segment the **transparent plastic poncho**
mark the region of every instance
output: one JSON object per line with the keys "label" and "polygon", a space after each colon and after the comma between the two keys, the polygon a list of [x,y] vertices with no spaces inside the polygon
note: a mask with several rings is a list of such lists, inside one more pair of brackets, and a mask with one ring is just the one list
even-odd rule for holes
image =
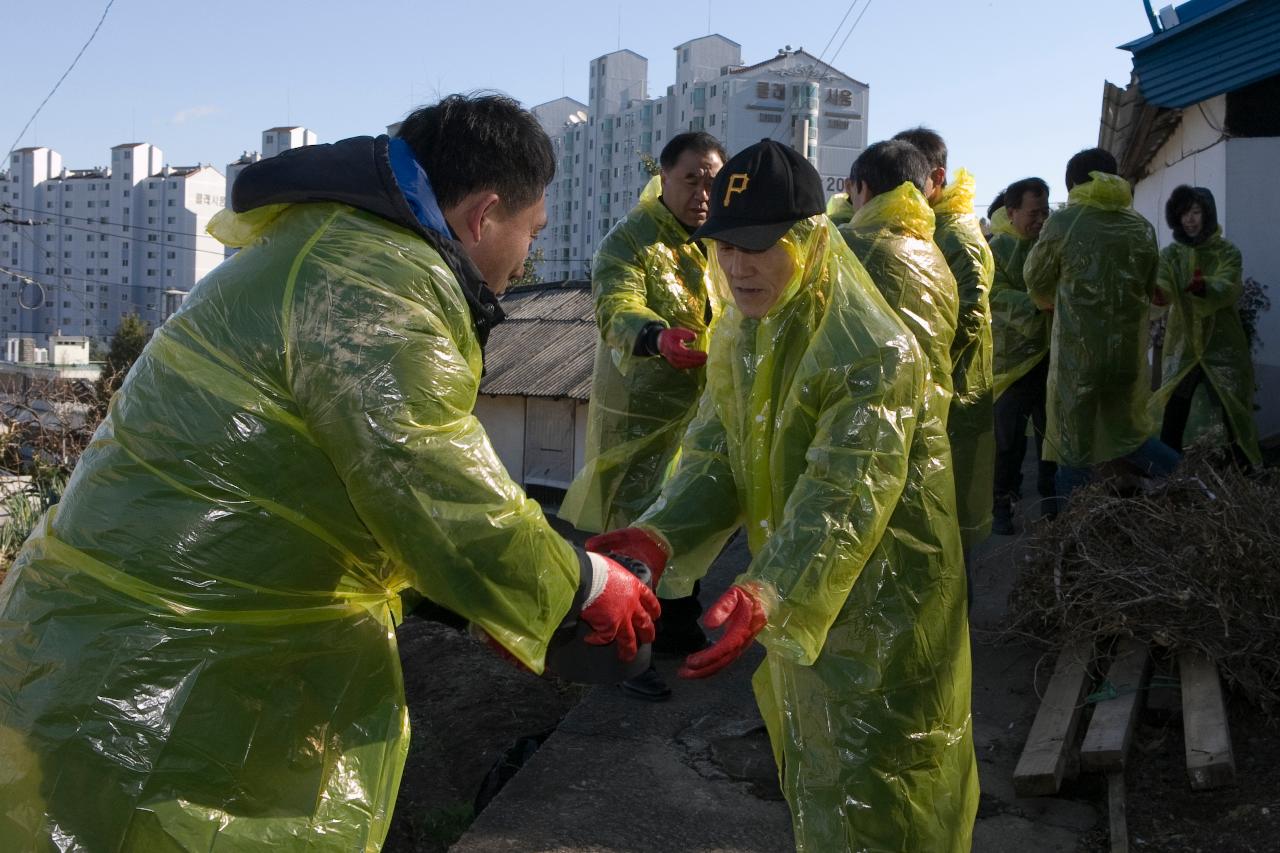
{"label": "transparent plastic poncho", "polygon": [[[947,402],[930,378],[927,358],[827,218],[820,215],[796,224],[782,241],[796,268],[775,306],[761,319],[748,319],[728,305],[712,339],[706,392],[684,440],[680,464],[658,501],[637,523],[668,542],[673,555],[659,590],[668,596],[687,593],[701,572],[700,549],[741,524],[753,558],[738,582],[759,584],[768,602],[769,620],[759,638],[768,653],[752,684],[771,739],[800,851],[863,850],[967,851],[979,793],[970,718],[970,663],[963,566],[944,418]],[[710,271],[713,284],[729,294],[713,250]]]}
{"label": "transparent plastic poncho", "polygon": [[480,382],[481,352],[462,290],[438,254],[419,237],[376,216],[335,204],[306,204],[219,215],[217,234],[243,249],[200,282],[177,313],[159,329],[133,368],[64,492],[17,558],[0,592],[0,846],[7,850],[168,851],[377,850],[385,835],[408,745],[408,723],[394,629],[402,594],[423,594],[479,624],[525,665],[540,671],[547,642],[570,606],[579,580],[578,557],[508,476],[472,411]]}

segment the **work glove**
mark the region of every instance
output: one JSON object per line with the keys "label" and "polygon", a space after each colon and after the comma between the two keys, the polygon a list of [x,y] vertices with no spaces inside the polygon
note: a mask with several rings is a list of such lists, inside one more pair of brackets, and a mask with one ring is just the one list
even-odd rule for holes
{"label": "work glove", "polygon": [[658,333],[657,344],[659,353],[670,364],[677,369],[690,369],[704,365],[707,359],[707,353],[685,346],[697,339],[697,333],[691,330],[677,327],[664,329]]}
{"label": "work glove", "polygon": [[1191,281],[1186,289],[1195,296],[1203,296],[1205,292],[1205,282],[1202,270],[1198,268],[1194,271]]}
{"label": "work glove", "polygon": [[618,555],[638,560],[648,567],[652,575],[652,587],[656,590],[668,559],[667,547],[656,536],[640,528],[628,527],[599,534],[588,539],[584,546],[586,550],[609,556]]}
{"label": "work glove", "polygon": [[702,621],[710,630],[724,626],[724,633],[708,648],[688,656],[677,674],[684,679],[704,678],[715,674],[738,658],[751,644],[767,623],[767,612],[761,597],[759,586],[755,584],[739,585],[735,584],[728,589],[709,610]]}
{"label": "work glove", "polygon": [[[635,575],[613,560],[596,552],[592,561],[597,576],[593,579],[592,588],[580,611],[580,617],[593,631],[584,638],[591,645],[605,645],[616,641],[618,659],[629,662],[636,656],[639,644],[652,642],[655,635],[655,622],[661,614],[660,604],[651,589]],[[603,567],[605,572],[602,584],[598,575]]]}

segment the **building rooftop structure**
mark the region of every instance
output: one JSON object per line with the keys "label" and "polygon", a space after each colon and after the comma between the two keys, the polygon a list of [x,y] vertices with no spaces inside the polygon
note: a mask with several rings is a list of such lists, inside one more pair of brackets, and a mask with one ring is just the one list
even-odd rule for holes
{"label": "building rooftop structure", "polygon": [[565,282],[514,287],[503,297],[502,306],[507,318],[492,331],[485,349],[485,373],[479,392],[484,395],[565,398],[586,401],[590,396],[595,346],[598,337],[589,282],[571,280]]}
{"label": "building rooftop structure", "polygon": [[1280,73],[1280,4],[1272,0],[1190,0],[1174,8],[1161,11],[1161,30],[1120,46],[1133,53],[1134,69],[1146,101],[1158,107],[1182,108],[1221,94],[1237,90]]}

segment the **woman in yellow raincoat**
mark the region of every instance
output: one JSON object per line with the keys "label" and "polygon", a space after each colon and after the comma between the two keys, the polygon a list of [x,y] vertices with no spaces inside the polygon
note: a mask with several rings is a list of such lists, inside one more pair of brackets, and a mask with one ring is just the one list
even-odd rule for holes
{"label": "woman in yellow raincoat", "polygon": [[[127,378],[64,492],[21,551],[0,590],[0,849],[19,851],[378,851],[386,832],[408,744],[408,721],[394,631],[402,593],[422,594],[476,623],[525,666],[540,672],[552,633],[594,595],[597,564],[552,531],[538,507],[509,479],[472,410],[479,387],[483,337],[501,315],[487,279],[500,291],[518,269],[542,214],[542,191],[554,170],[553,151],[534,118],[505,97],[452,98],[409,116],[396,139],[362,137],[291,151],[250,167],[236,181],[233,213],[216,216],[213,233],[241,251],[204,278],[150,342]],[[451,174],[453,199],[439,201],[421,161],[436,165],[468,156],[500,164],[505,173]],[[634,577],[613,566],[596,601],[606,603]],[[465,184],[470,179],[502,188],[512,207],[498,220],[498,193]]]}
{"label": "woman in yellow raincoat", "polygon": [[927,358],[824,215],[818,172],[792,149],[766,140],[731,158],[717,179],[705,235],[713,247],[710,274],[731,302],[712,339],[706,392],[683,443],[681,463],[656,504],[630,529],[607,534],[588,544],[598,550],[641,536],[670,556],[662,589],[677,594],[690,588],[701,568],[686,569],[681,558],[723,532],[744,525],[753,560],[708,615],[708,625],[728,625],[714,647],[688,657],[683,676],[706,676],[731,662],[757,635],[768,653],[753,682],[792,815],[797,849],[806,853],[873,850],[968,851],[979,791],[970,719],[970,667],[964,576],[946,434]]}
{"label": "woman in yellow raincoat", "polygon": [[1152,415],[1162,421],[1161,440],[1181,451],[1189,426],[1194,427],[1193,437],[1219,427],[1241,461],[1254,465],[1262,464],[1253,411],[1254,379],[1249,347],[1237,307],[1243,288],[1240,250],[1224,238],[1218,224],[1215,201],[1209,189],[1182,185],[1172,192],[1166,206],[1166,218],[1175,239],[1161,253],[1155,302],[1171,307],[1163,345],[1162,384],[1152,399]]}

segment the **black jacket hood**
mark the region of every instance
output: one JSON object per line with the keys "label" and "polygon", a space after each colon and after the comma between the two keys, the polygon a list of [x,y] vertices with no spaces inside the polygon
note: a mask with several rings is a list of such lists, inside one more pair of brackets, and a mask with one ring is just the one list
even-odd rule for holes
{"label": "black jacket hood", "polygon": [[457,240],[426,227],[416,217],[394,176],[389,153],[389,136],[355,137],[332,143],[292,149],[246,167],[235,180],[231,194],[231,207],[238,214],[267,205],[318,202],[338,202],[366,211],[416,233],[437,251],[454,274],[468,303],[478,338],[483,347],[492,328],[505,318],[499,302]]}

